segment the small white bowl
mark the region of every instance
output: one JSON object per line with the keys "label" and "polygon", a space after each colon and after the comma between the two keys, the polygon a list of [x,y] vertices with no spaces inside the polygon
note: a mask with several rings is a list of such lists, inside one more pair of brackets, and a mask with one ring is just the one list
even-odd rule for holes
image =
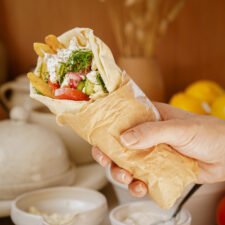
{"label": "small white bowl", "polygon": [[96,191],[84,188],[72,187],[58,187],[54,188],[49,188],[31,192],[20,196],[12,203],[11,212],[11,217],[13,221],[16,225],[40,225],[47,224],[44,220],[42,216],[28,213],[29,208],[33,206],[39,211],[44,213],[51,214],[56,213],[60,215],[70,214],[74,214],[73,220],[68,224],[73,225],[73,224],[80,225],[99,225],[104,219],[106,215],[107,211],[107,205],[106,198],[100,193]]}
{"label": "small white bowl", "polygon": [[[151,212],[153,217],[157,215],[158,216],[160,216],[160,220],[164,220],[171,217],[175,209],[173,207],[169,210],[164,210],[160,208],[152,201],[141,201],[137,202],[134,202],[121,205],[113,209],[110,213],[109,217],[112,225],[126,225],[123,221],[132,215],[140,220],[138,224],[145,225],[147,224],[150,225],[151,222],[148,217],[144,222],[143,219],[149,212]],[[190,225],[191,223],[191,215],[187,210],[183,209],[182,209],[179,215],[179,221],[176,222],[176,225]],[[137,213],[141,213],[142,214],[137,214]]]}
{"label": "small white bowl", "polygon": [[[220,199],[224,196],[225,192],[225,182],[218,183],[210,184],[205,184],[189,199],[185,205],[185,208],[191,213],[192,217],[192,225],[197,225],[202,224],[207,225],[216,224],[216,212],[215,208],[216,208]],[[111,182],[115,191],[117,197],[120,204],[125,204],[125,203],[137,201],[138,199],[134,197],[129,193],[127,185],[121,184],[112,179],[110,171],[110,167],[106,167],[106,175],[107,179]],[[178,201],[182,201],[181,200],[187,192],[193,186],[191,185],[186,188],[181,197]],[[145,196],[139,200],[150,200],[150,196]]]}

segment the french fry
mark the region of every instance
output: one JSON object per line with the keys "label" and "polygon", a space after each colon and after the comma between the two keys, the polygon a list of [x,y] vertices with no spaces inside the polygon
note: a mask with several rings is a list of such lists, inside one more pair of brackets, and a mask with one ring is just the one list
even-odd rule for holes
{"label": "french fry", "polygon": [[57,51],[57,49],[61,49],[66,47],[61,43],[60,43],[55,35],[51,35],[51,34],[47,36],[46,35],[45,40],[46,44],[55,51]]}
{"label": "french fry", "polygon": [[50,48],[47,44],[41,43],[35,43],[34,42],[33,47],[37,55],[43,58],[44,56],[44,52],[53,54],[56,53],[53,49]]}
{"label": "french fry", "polygon": [[34,88],[35,88],[39,91],[45,96],[52,98],[54,98],[54,95],[51,89],[47,83],[43,80],[35,75],[35,74],[31,72],[30,71],[27,75],[30,81]]}

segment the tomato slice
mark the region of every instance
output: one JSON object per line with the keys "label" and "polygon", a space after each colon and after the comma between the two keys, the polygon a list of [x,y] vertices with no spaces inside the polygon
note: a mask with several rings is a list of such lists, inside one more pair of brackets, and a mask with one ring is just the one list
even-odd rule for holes
{"label": "tomato slice", "polygon": [[51,79],[48,79],[49,86],[51,87],[53,91],[61,87],[60,86],[58,83],[53,83],[49,80]]}
{"label": "tomato slice", "polygon": [[89,99],[88,95],[87,95],[81,91],[76,89],[70,88],[59,88],[61,89],[56,89],[55,92],[55,98],[58,99],[62,99],[78,101],[88,101]]}

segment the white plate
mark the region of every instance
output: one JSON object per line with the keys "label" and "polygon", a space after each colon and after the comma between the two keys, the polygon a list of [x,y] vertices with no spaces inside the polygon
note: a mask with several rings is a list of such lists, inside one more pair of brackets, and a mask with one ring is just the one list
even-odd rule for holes
{"label": "white plate", "polygon": [[[90,164],[81,166],[78,166],[76,170],[76,180],[74,185],[71,186],[77,186],[98,190],[102,189],[107,183],[108,182],[106,176],[105,171],[106,170],[96,163],[94,163]],[[9,216],[10,214],[10,210],[12,201],[0,201],[0,218]]]}

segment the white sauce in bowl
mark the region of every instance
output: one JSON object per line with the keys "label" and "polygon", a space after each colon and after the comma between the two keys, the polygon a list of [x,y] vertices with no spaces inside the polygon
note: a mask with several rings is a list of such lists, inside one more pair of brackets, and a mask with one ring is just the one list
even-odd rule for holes
{"label": "white sauce in bowl", "polygon": [[[171,219],[173,213],[175,209],[176,208],[173,208],[169,210],[164,210],[159,208],[154,202],[150,201],[144,201],[142,202],[135,202],[123,205],[115,208],[110,214],[110,218],[112,225],[151,225],[160,222],[159,224],[162,225],[190,225],[191,223],[191,215],[186,210],[182,210],[180,214],[178,215],[176,219]],[[161,221],[167,221],[165,222],[160,223],[162,222]]]}

